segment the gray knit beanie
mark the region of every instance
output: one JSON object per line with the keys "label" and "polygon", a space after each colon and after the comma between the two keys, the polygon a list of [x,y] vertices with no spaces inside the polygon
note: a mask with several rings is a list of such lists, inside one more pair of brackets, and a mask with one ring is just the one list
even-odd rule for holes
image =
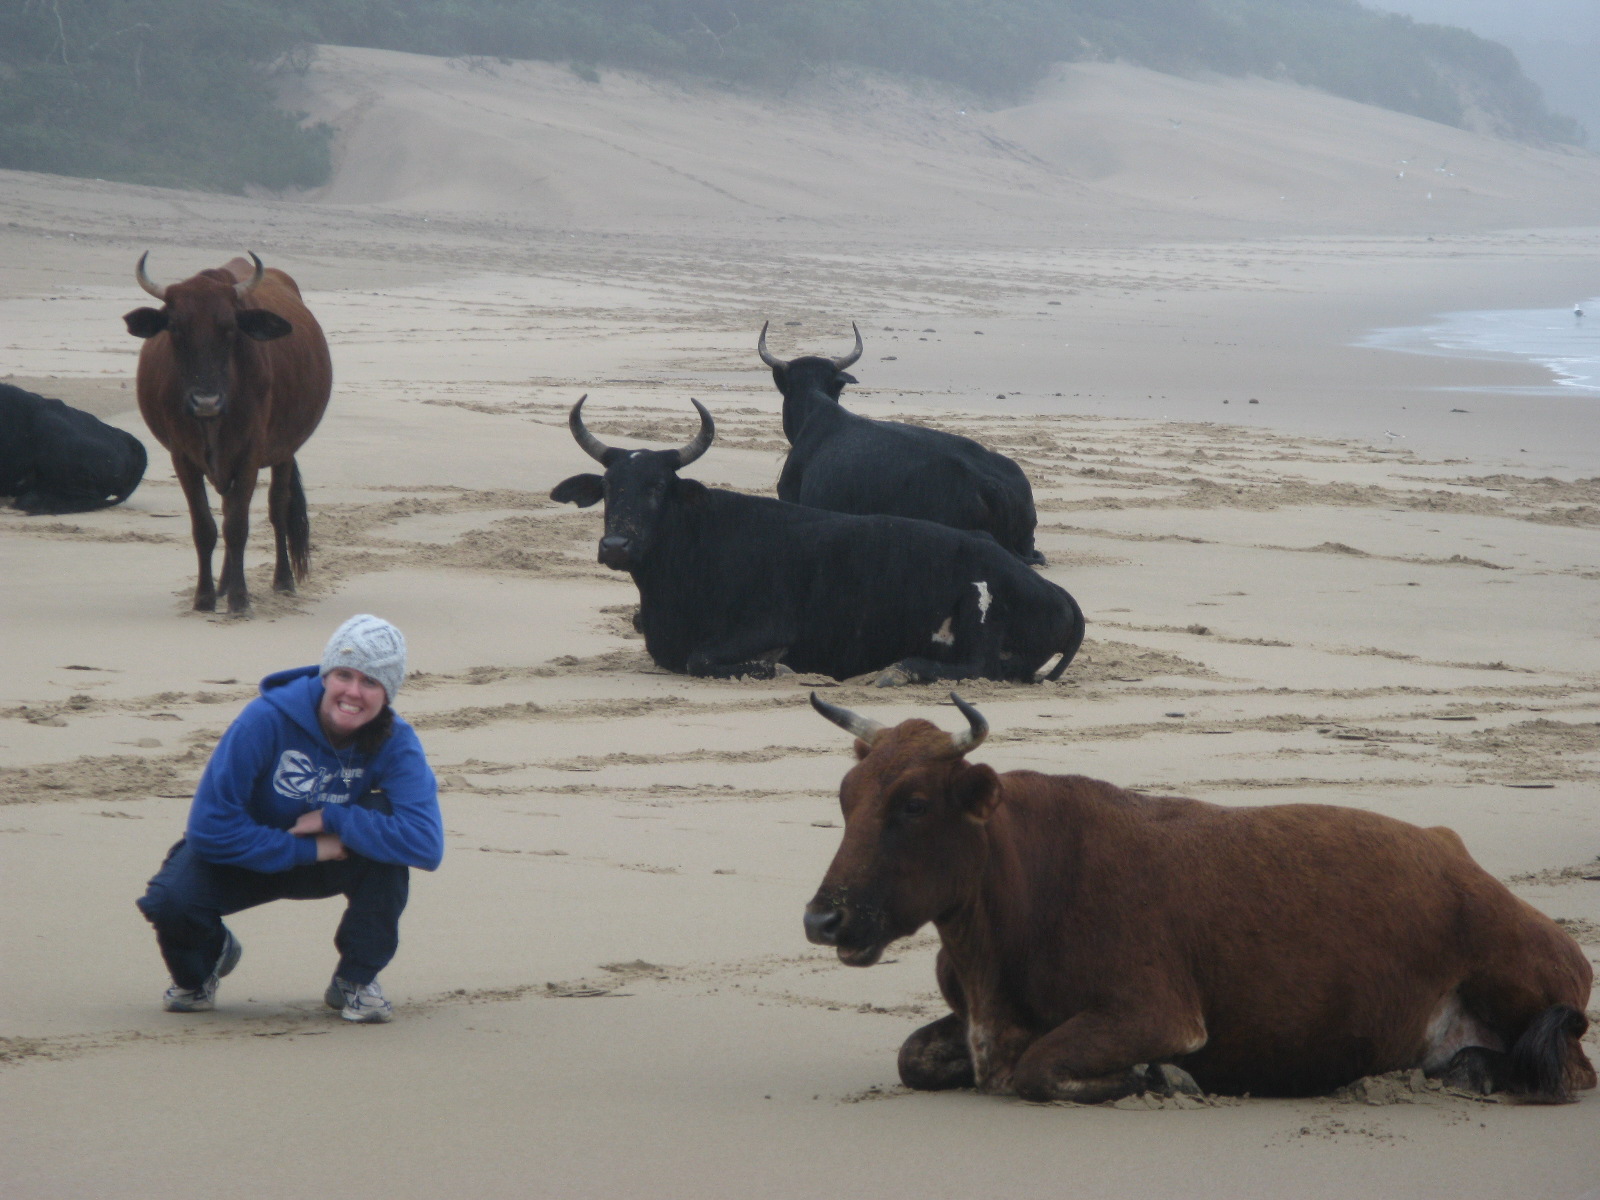
{"label": "gray knit beanie", "polygon": [[350,618],[337,629],[327,644],[321,662],[321,677],[340,667],[350,668],[363,673],[382,684],[391,703],[406,678],[407,653],[405,640],[398,628],[386,621],[370,614],[361,614]]}

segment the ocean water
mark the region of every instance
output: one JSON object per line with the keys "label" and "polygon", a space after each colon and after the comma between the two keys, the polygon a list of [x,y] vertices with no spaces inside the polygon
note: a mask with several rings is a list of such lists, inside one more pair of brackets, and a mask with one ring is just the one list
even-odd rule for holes
{"label": "ocean water", "polygon": [[1357,344],[1402,352],[1497,360],[1532,362],[1551,371],[1555,388],[1600,394],[1600,297],[1580,301],[1581,317],[1571,308],[1462,311],[1440,314],[1433,324],[1374,330]]}

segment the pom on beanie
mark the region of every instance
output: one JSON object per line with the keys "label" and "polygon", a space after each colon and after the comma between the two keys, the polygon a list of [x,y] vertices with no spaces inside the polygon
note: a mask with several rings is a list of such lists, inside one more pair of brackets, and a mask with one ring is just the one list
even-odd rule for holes
{"label": "pom on beanie", "polygon": [[327,644],[321,662],[321,674],[324,678],[330,671],[341,667],[354,669],[377,681],[384,687],[388,700],[392,701],[405,680],[407,668],[407,651],[404,637],[394,625],[371,614],[360,614],[344,622],[335,632]]}

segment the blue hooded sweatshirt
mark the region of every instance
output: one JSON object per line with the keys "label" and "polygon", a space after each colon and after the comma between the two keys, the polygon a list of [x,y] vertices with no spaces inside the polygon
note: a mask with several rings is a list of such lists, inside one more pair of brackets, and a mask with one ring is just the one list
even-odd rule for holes
{"label": "blue hooded sweatshirt", "polygon": [[391,731],[375,755],[365,755],[351,746],[336,751],[323,731],[316,713],[325,689],[317,665],[276,672],[260,682],[260,697],[250,702],[219,741],[203,774],[190,811],[186,837],[203,860],[272,874],[316,862],[316,838],[286,832],[302,814],[321,808],[325,830],[338,836],[348,849],[373,860],[434,870],[443,858],[443,833],[435,780],[413,728],[396,714]]}

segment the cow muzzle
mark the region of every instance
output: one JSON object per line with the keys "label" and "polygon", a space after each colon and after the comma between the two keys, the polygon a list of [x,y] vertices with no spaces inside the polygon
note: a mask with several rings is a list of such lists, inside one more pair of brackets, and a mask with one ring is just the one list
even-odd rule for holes
{"label": "cow muzzle", "polygon": [[225,401],[223,396],[218,393],[204,394],[191,392],[187,397],[186,402],[189,414],[196,418],[204,420],[215,419],[222,415]]}
{"label": "cow muzzle", "polygon": [[843,914],[838,909],[829,908],[818,912],[809,906],[804,916],[804,929],[809,942],[819,945],[837,945],[838,934],[843,922]]}
{"label": "cow muzzle", "polygon": [[840,961],[846,965],[861,967],[873,966],[881,957],[891,939],[872,937],[862,942],[862,937],[872,923],[850,919],[845,907],[825,900],[813,900],[807,907],[804,918],[804,927],[808,940],[814,944],[834,947]]}
{"label": "cow muzzle", "polygon": [[633,564],[633,542],[630,538],[612,535],[601,538],[599,543],[598,562],[612,569],[622,571],[630,570]]}

